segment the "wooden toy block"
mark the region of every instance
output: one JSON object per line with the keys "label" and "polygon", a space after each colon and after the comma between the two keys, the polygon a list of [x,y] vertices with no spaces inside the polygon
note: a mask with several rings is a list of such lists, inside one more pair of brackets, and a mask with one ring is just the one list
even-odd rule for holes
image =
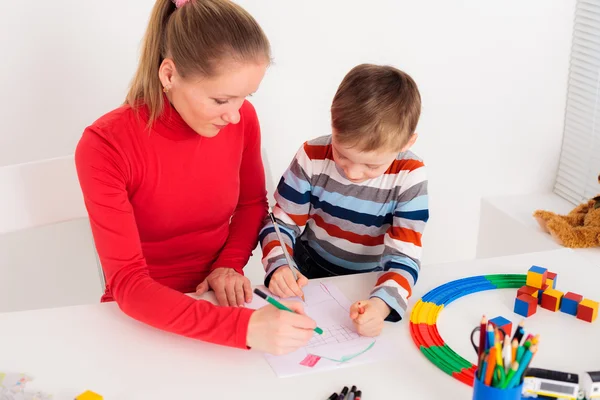
{"label": "wooden toy block", "polygon": [[505,333],[510,336],[512,335],[512,322],[505,318],[501,316],[499,316],[489,320],[489,323],[497,328],[501,328],[504,332]]}
{"label": "wooden toy block", "polygon": [[527,274],[526,285],[540,289],[542,289],[546,281],[548,272],[546,268],[539,267],[534,265],[529,270]]}
{"label": "wooden toy block", "polygon": [[85,392],[76,397],[75,400],[103,400],[103,397],[100,395],[94,392],[88,390],[88,391]]}
{"label": "wooden toy block", "polygon": [[552,272],[548,272],[547,275],[547,277],[545,283],[550,287],[553,289],[556,289],[557,278],[557,274]]}
{"label": "wooden toy block", "polygon": [[555,312],[560,308],[562,298],[564,296],[563,292],[550,288],[549,288],[543,292],[541,304],[542,308]]}
{"label": "wooden toy block", "polygon": [[532,296],[526,294],[522,294],[517,296],[515,300],[514,308],[514,312],[519,315],[526,317],[533,315],[537,310],[537,306],[538,304],[537,299]]}
{"label": "wooden toy block", "polygon": [[521,295],[522,294],[527,294],[535,298],[538,298],[538,293],[539,289],[530,286],[524,285],[526,286],[522,286],[517,292],[517,296]]}
{"label": "wooden toy block", "polygon": [[588,299],[584,299],[579,303],[576,318],[589,322],[594,322],[598,315],[599,303]]}
{"label": "wooden toy block", "polygon": [[579,303],[583,300],[583,296],[572,292],[567,292],[563,297],[560,308],[561,312],[576,316],[577,314]]}
{"label": "wooden toy block", "polygon": [[543,295],[543,293],[550,287],[546,284],[545,283],[541,289],[538,289],[538,295],[536,298],[538,299],[538,303],[540,306],[542,301]]}

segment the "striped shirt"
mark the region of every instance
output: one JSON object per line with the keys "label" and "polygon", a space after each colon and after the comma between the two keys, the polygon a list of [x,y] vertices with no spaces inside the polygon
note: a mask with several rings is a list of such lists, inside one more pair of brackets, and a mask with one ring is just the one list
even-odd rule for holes
{"label": "striped shirt", "polygon": [[[275,195],[276,204],[273,212],[278,221],[288,252],[292,255],[295,242],[298,238],[319,257],[334,265],[357,272],[380,271],[380,275],[370,296],[382,299],[392,310],[387,320],[398,321],[404,317],[413,288],[418,279],[422,249],[421,239],[429,215],[426,170],[422,161],[410,151],[400,153],[385,173],[378,177],[358,183],[349,181],[338,169],[333,159],[331,134],[306,142],[298,152],[279,182]],[[261,230],[260,238],[263,254],[263,262],[267,278],[279,267],[287,264],[272,224],[269,219]]]}

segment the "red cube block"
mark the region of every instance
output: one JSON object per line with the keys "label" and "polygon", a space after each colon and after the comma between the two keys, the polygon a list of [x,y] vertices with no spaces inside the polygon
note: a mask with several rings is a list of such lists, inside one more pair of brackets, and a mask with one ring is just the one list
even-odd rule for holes
{"label": "red cube block", "polygon": [[556,289],[557,278],[557,274],[553,272],[548,271],[545,284],[548,284],[551,288]]}
{"label": "red cube block", "polygon": [[555,312],[560,308],[561,302],[564,294],[556,289],[549,288],[543,292],[541,304],[542,308]]}
{"label": "red cube block", "polygon": [[589,299],[585,299],[579,303],[577,313],[577,318],[591,323],[597,318],[598,314],[599,307],[599,303]]}
{"label": "red cube block", "polygon": [[512,333],[512,322],[509,320],[501,316],[499,316],[489,320],[489,324],[504,331],[504,333],[511,337]]}
{"label": "red cube block", "polygon": [[526,294],[531,296],[535,298],[538,298],[539,290],[541,290],[534,287],[533,287],[525,285],[518,289],[517,293],[517,297],[522,294]]}
{"label": "red cube block", "polygon": [[537,311],[537,307],[538,303],[537,299],[532,296],[525,294],[518,295],[515,300],[514,309],[515,313],[525,317],[528,317],[532,315]]}

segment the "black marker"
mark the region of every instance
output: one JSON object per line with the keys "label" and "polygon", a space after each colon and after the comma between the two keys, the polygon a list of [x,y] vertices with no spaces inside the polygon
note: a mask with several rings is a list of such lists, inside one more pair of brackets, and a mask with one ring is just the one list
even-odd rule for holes
{"label": "black marker", "polygon": [[348,391],[348,387],[344,386],[344,387],[340,393],[338,399],[339,400],[344,400]]}

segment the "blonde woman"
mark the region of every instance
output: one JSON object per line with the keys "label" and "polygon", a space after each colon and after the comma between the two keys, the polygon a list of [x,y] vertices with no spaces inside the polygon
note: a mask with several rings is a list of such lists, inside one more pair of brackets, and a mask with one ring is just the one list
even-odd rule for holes
{"label": "blonde woman", "polygon": [[[281,311],[269,306],[255,311],[242,307],[252,296],[250,284],[242,270],[257,243],[258,232],[267,213],[266,189],[260,150],[260,129],[254,107],[245,99],[257,90],[270,61],[270,45],[259,25],[245,10],[229,0],[156,0],[144,40],[140,62],[124,105],[101,117],[85,130],[76,150],[76,165],[98,252],[107,281],[102,301],[115,301],[127,315],[157,328],[204,341],[241,348],[249,347],[276,354],[291,352],[307,343],[315,326],[298,305],[290,305],[297,313]],[[186,296],[188,292],[204,293],[210,289],[214,291],[220,306]]]}

